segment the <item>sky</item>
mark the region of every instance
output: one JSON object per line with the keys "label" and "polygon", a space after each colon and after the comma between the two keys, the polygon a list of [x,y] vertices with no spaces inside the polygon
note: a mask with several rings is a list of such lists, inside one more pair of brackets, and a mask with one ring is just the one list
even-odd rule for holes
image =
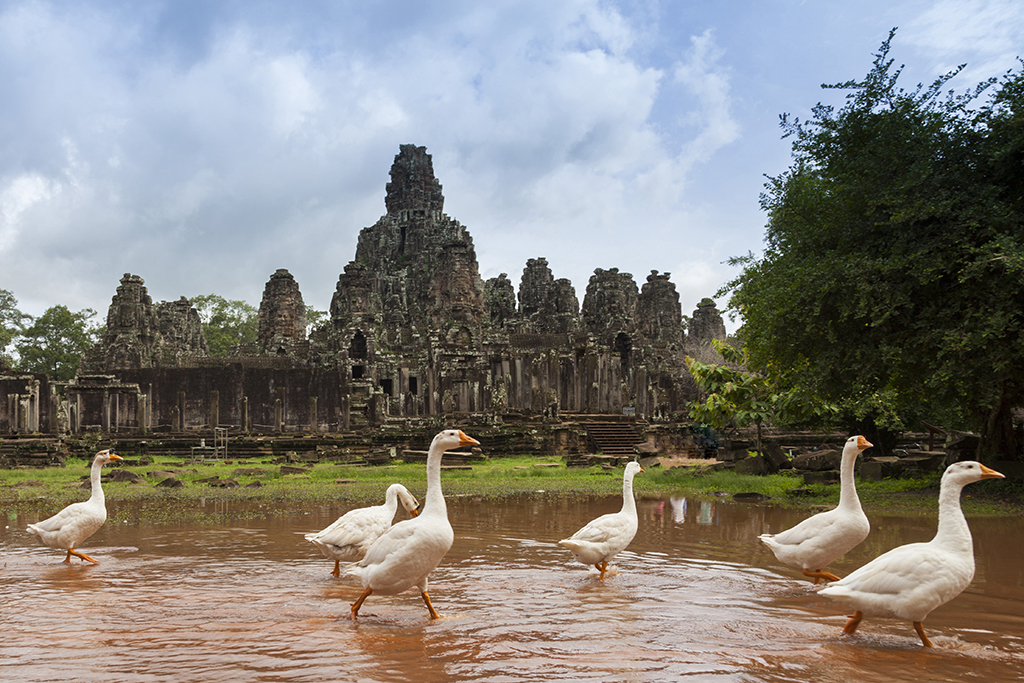
{"label": "sky", "polygon": [[21,311],[37,317],[54,305],[96,310],[102,323],[123,274],[141,275],[154,302],[211,294],[259,306],[267,279],[279,268],[292,272],[308,305],[326,311],[344,266],[354,258],[358,233],[384,215],[385,182],[400,144],[426,146],[444,193],[446,214],[468,227],[484,280],[506,272],[517,290],[527,259],[545,257],[555,278],[570,278],[582,305],[588,279],[597,268],[630,272],[639,288],[652,270],[671,273],[686,316],[740,272],[728,259],[762,251],[766,217],[758,202],[767,176],[782,174],[791,164],[790,141],[781,137],[780,114],[807,118],[816,103],[841,105],[844,93],[820,86],[864,77],[889,30],[898,27],[889,56],[905,67],[900,83],[906,90],[967,64],[949,86],[960,91],[1017,67],[1024,52],[1024,4],[1016,0],[821,0],[546,0],[284,1],[254,0],[0,0],[0,287],[13,293]]}

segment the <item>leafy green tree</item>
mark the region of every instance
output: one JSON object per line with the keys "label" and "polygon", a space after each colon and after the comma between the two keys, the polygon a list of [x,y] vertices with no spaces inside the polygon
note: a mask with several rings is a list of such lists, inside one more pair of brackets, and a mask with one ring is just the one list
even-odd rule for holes
{"label": "leafy green tree", "polygon": [[21,334],[24,322],[32,318],[28,315],[23,313],[17,308],[17,300],[9,290],[0,289],[0,364],[5,363],[13,367],[14,362],[12,357],[7,351],[16,337]]}
{"label": "leafy green tree", "polygon": [[191,302],[198,312],[203,323],[204,334],[210,351],[211,356],[227,356],[235,345],[255,344],[257,340],[258,322],[258,309],[241,300],[228,300],[218,295],[211,294],[192,297]]}
{"label": "leafy green tree", "polygon": [[723,359],[724,363],[705,363],[688,356],[685,360],[688,369],[704,395],[701,399],[690,403],[689,412],[691,419],[719,430],[756,425],[756,450],[762,453],[762,432],[764,424],[789,425],[825,424],[835,412],[834,406],[808,395],[798,387],[780,390],[768,375],[748,369],[749,359],[744,349],[735,347],[721,340],[713,339],[710,343]]}
{"label": "leafy green tree", "polygon": [[25,328],[15,342],[18,358],[15,369],[26,372],[46,373],[51,379],[64,381],[72,379],[76,374],[82,355],[99,341],[102,326],[90,323],[97,313],[89,308],[74,313],[62,304],[48,309]]}
{"label": "leafy green tree", "polygon": [[[866,78],[825,87],[850,91],[842,108],[817,105],[809,122],[781,117],[784,134],[793,138],[794,163],[784,174],[769,178],[761,200],[768,218],[765,255],[733,259],[744,271],[722,290],[732,293],[728,307],[743,317],[741,336],[754,363],[790,383],[845,406],[849,422],[888,422],[895,427],[917,415],[952,428],[978,430],[982,436],[979,458],[1016,458],[1019,452],[1012,425],[1012,409],[1024,403],[1024,200],[1021,168],[1024,133],[1024,70],[982,83],[964,95],[942,91],[960,68],[910,92],[896,87],[900,72],[889,58],[890,32]],[[994,85],[995,95],[978,107],[978,97]]]}
{"label": "leafy green tree", "polygon": [[307,305],[305,310],[307,325],[307,336],[323,324],[329,321],[328,312],[326,311],[319,310]]}

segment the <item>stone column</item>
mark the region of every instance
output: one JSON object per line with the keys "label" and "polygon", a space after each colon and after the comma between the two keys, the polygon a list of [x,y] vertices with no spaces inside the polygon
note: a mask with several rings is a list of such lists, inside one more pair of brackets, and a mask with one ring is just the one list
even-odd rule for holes
{"label": "stone column", "polygon": [[219,425],[219,390],[212,390],[210,393],[210,426],[214,431]]}

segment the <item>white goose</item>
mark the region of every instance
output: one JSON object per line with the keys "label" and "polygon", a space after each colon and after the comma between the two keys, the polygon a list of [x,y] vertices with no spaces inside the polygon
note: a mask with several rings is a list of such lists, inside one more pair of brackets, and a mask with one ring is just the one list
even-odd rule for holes
{"label": "white goose", "polygon": [[636,474],[644,471],[638,462],[629,462],[626,466],[623,478],[623,505],[619,512],[606,514],[594,519],[567,539],[559,540],[559,544],[569,549],[576,558],[582,563],[595,566],[600,572],[599,578],[603,580],[608,569],[608,563],[632,541],[638,529],[638,519],[633,492],[633,480]]}
{"label": "white goose", "polygon": [[389,486],[386,491],[384,504],[351,510],[338,518],[335,522],[319,532],[306,534],[305,539],[315,545],[326,558],[336,560],[332,574],[336,577],[340,576],[340,562],[354,562],[362,559],[373,542],[390,527],[397,511],[399,500],[407,512],[414,517],[418,514],[418,502],[405,486],[396,483]]}
{"label": "white goose", "polygon": [[415,518],[398,522],[385,531],[370,547],[362,560],[349,568],[348,572],[360,577],[364,590],[349,611],[354,621],[362,604],[373,593],[391,595],[399,593],[413,586],[417,587],[432,619],[438,619],[439,615],[432,606],[427,590],[428,576],[452,546],[454,536],[447,514],[446,503],[441,489],[440,472],[442,456],[445,451],[461,446],[479,445],[479,442],[457,429],[444,430],[435,436],[429,448],[427,459],[427,486],[422,512]]}
{"label": "white goose", "polygon": [[902,545],[883,554],[841,580],[822,588],[819,592],[823,595],[850,603],[855,609],[844,629],[843,634],[854,634],[865,613],[874,616],[889,616],[910,620],[925,647],[933,647],[923,629],[922,622],[931,611],[960,594],[972,581],[975,569],[972,537],[960,505],[960,492],[965,485],[983,479],[1005,476],[975,461],[964,461],[951,464],[943,474],[940,485],[937,534],[930,542]]}
{"label": "white goose", "polygon": [[840,471],[840,500],[837,507],[804,520],[795,526],[777,534],[762,534],[758,538],[772,550],[777,559],[786,564],[802,569],[804,575],[813,579],[816,585],[820,580],[837,581],[839,577],[823,569],[865,539],[870,532],[870,524],[862,509],[855,487],[854,468],[857,455],[873,445],[862,436],[851,436],[844,445]]}
{"label": "white goose", "polygon": [[72,555],[98,565],[97,560],[75,549],[77,545],[95,533],[105,522],[107,515],[105,504],[105,498],[100,482],[102,465],[112,461],[123,459],[109,449],[97,453],[91,466],[91,496],[87,501],[71,504],[52,517],[37,523],[28,525],[27,531],[38,536],[44,544],[52,548],[68,550],[64,563],[69,563]]}

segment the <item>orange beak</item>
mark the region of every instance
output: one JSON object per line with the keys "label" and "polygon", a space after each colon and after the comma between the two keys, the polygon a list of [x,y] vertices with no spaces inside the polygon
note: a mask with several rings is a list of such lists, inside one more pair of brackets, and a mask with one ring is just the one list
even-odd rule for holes
{"label": "orange beak", "polygon": [[982,479],[991,478],[1005,478],[1005,475],[1002,474],[982,464],[981,463]]}
{"label": "orange beak", "polygon": [[460,446],[480,445],[480,442],[473,438],[467,435],[461,430],[459,430]]}
{"label": "orange beak", "polygon": [[862,436],[858,436],[858,449],[863,450],[873,447],[873,444],[866,439],[866,438]]}

